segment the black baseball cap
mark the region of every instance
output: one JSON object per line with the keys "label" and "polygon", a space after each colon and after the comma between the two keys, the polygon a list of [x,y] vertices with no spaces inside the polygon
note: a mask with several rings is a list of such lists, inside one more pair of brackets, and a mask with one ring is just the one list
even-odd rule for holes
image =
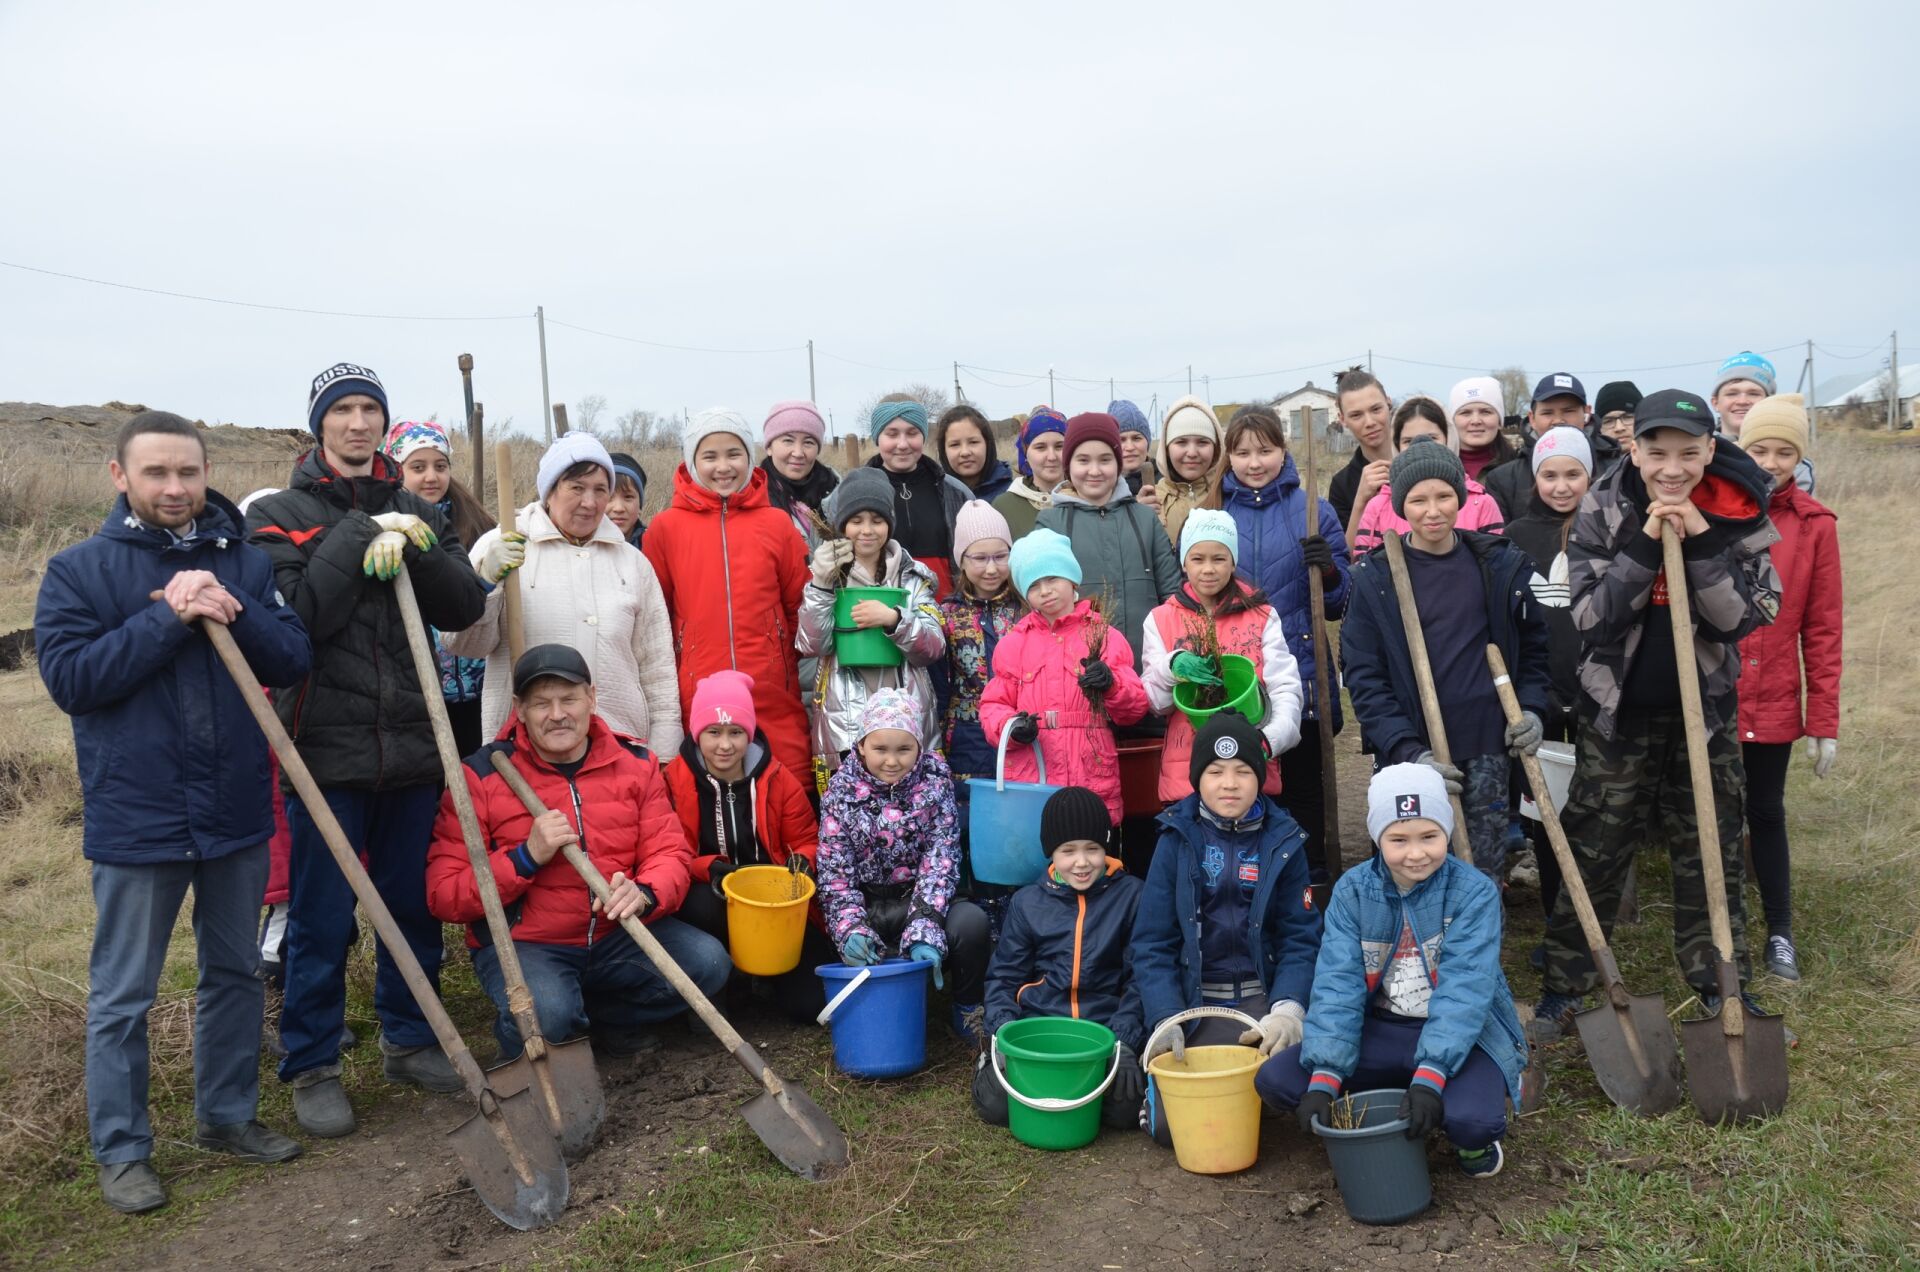
{"label": "black baseball cap", "polygon": [[1584,405],[1589,401],[1584,386],[1572,373],[1556,372],[1542,377],[1536,385],[1530,401],[1537,403],[1557,396],[1573,396]]}
{"label": "black baseball cap", "polygon": [[1698,395],[1684,390],[1670,389],[1655,392],[1644,397],[1635,409],[1633,436],[1637,438],[1657,429],[1674,428],[1694,436],[1706,436],[1714,431],[1713,414],[1707,402]]}
{"label": "black baseball cap", "polygon": [[557,677],[575,684],[592,684],[592,679],[589,667],[580,653],[571,646],[551,642],[525,650],[513,667],[513,694],[521,697],[532,682],[545,677]]}

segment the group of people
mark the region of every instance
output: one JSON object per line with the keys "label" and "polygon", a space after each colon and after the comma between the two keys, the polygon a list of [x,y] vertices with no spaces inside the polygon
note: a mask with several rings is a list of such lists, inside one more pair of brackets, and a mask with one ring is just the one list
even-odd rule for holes
{"label": "group of people", "polygon": [[[617,924],[638,915],[707,993],[729,981],[723,879],[742,865],[779,865],[817,877],[817,904],[796,972],[748,988],[800,1020],[820,1009],[816,963],[919,959],[951,999],[951,1027],[976,1043],[1015,1015],[1080,1014],[1108,1022],[1127,1051],[1107,1111],[1165,1137],[1139,1052],[1157,1024],[1194,1006],[1228,1006],[1258,1021],[1262,1094],[1311,1118],[1345,1083],[1397,1075],[1419,1134],[1444,1125],[1470,1173],[1490,1174],[1527,1043],[1555,1037],[1594,982],[1570,904],[1542,854],[1543,994],[1523,1032],[1498,967],[1516,757],[1553,736],[1578,747],[1565,823],[1596,906],[1608,920],[1638,843],[1665,839],[1675,860],[1675,949],[1703,1000],[1717,992],[1693,847],[1678,675],[1702,677],[1734,929],[1743,933],[1741,829],[1751,825],[1775,973],[1796,976],[1782,791],[1791,744],[1807,734],[1823,776],[1838,732],[1839,570],[1832,515],[1812,499],[1806,412],[1761,358],[1743,353],[1724,367],[1712,397],[1607,384],[1593,406],[1570,373],[1540,381],[1517,449],[1501,432],[1501,387],[1486,376],[1397,404],[1360,368],[1340,377],[1337,411],[1356,448],[1323,497],[1303,487],[1283,421],[1263,404],[1220,417],[1198,397],[1175,401],[1157,428],[1130,402],[1070,418],[1043,405],[1021,420],[1011,464],[979,410],[884,398],[868,420],[876,458],[842,475],[821,461],[825,424],[812,402],[779,402],[758,427],[725,408],[690,417],[667,506],[644,524],[645,469],[586,434],[563,435],[540,458],[534,499],[499,526],[451,473],[451,442],[437,424],[392,420],[378,376],[343,362],[313,380],[307,416],[315,441],[284,490],[254,491],[239,509],[211,490],[204,447],[191,423],[150,411],[125,426],[111,468],[120,496],[99,534],[50,562],[35,621],[42,676],[74,724],[98,914],[89,1001],[88,1108],[105,1199],[129,1212],[164,1204],[145,1110],[145,1029],[174,915],[190,886],[201,960],[196,1056],[198,1143],[257,1161],[286,1160],[300,1145],[255,1121],[262,960],[281,966],[280,1068],[305,1132],[332,1137],[355,1129],[339,1066],[355,902],[308,809],[273,780],[265,743],[196,624],[228,626],[422,966],[437,983],[443,922],[464,924],[503,1059],[521,1049],[429,717],[429,694],[443,701],[543,1033],[626,1055],[651,1047],[679,1001]],[[1367,824],[1376,851],[1327,895],[1311,575],[1328,620],[1341,622],[1330,727],[1340,729],[1340,672],[1375,769]],[[1002,756],[1008,778],[1057,785],[1042,822],[1046,875],[1019,892],[972,878],[965,778],[993,774]],[[386,1077],[444,1092],[461,1085],[384,948],[373,995]],[[1382,537],[1399,532],[1451,754],[1440,761],[1428,733]],[[1696,619],[1693,649],[1676,648],[1666,617],[1660,533],[1681,535]],[[1193,724],[1175,700],[1221,687],[1225,655],[1251,663],[1258,703]],[[440,684],[418,683],[394,592],[401,567],[438,642]],[[1154,791],[1122,790],[1119,743],[1160,747]],[[1503,653],[1523,715],[1503,717],[1484,652]],[[581,848],[614,886],[602,907],[563,857]],[[532,817],[493,766],[516,768],[551,811]],[[874,635],[897,657],[841,659],[840,636]],[[518,592],[526,652],[512,658],[507,593]],[[973,1087],[983,1117],[1005,1115],[984,1069]],[[1458,798],[1473,864],[1448,856]]]}

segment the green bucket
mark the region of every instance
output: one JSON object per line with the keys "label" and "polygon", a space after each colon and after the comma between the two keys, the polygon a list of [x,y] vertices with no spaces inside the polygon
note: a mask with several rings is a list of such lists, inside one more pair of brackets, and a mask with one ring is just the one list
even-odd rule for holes
{"label": "green bucket", "polygon": [[1216,707],[1193,706],[1193,698],[1201,686],[1176,682],[1173,692],[1174,703],[1196,730],[1221,711],[1232,710],[1242,715],[1257,728],[1263,723],[1267,707],[1263,686],[1254,663],[1244,656],[1228,653],[1221,655],[1221,673],[1225,696],[1223,705]]}
{"label": "green bucket", "polygon": [[834,612],[834,655],[840,665],[850,667],[895,667],[904,664],[904,654],[885,630],[878,628],[858,628],[853,625],[852,610],[857,603],[869,600],[878,601],[896,609],[904,608],[907,595],[905,589],[885,587],[842,587],[836,592]]}
{"label": "green bucket", "polygon": [[[1092,1142],[1099,1130],[1102,1098],[1114,1079],[1119,1059],[1116,1037],[1109,1028],[1092,1021],[1054,1017],[1037,1017],[1008,1022],[993,1036],[990,1063],[1009,1099],[1009,1127],[1016,1139],[1032,1147],[1051,1151],[1076,1150]],[[1002,1056],[1006,1062],[1004,1073],[999,1065]]]}

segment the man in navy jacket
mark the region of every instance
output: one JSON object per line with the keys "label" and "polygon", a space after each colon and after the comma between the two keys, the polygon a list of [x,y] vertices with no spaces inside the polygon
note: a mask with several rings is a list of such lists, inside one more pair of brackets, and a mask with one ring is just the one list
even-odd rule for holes
{"label": "man in navy jacket", "polygon": [[99,532],[50,560],[37,601],[35,632],[41,675],[54,701],[71,716],[84,798],[83,852],[90,862],[97,913],[87,1010],[86,1085],[91,1138],[105,1200],[116,1209],[137,1213],[165,1204],[166,1191],[149,1163],[147,1013],[153,1005],[175,917],[190,887],[199,960],[194,1058],[197,1145],[260,1163],[296,1157],[301,1146],[256,1121],[258,1089],[257,1053],[264,1003],[255,930],[266,880],[273,821],[267,746],[239,691],[196,624],[225,624],[259,679],[274,686],[295,683],[309,671],[310,647],[304,627],[277,590],[267,555],[246,544],[239,512],[209,489],[206,451],[194,425],[173,414],[148,411],[124,426],[110,470],[120,495]]}

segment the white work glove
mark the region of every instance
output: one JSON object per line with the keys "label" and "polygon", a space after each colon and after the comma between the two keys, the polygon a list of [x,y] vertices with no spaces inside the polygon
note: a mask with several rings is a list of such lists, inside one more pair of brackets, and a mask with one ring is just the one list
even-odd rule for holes
{"label": "white work glove", "polygon": [[363,558],[363,574],[385,581],[393,579],[398,573],[403,563],[403,554],[408,541],[399,531],[383,530],[373,538]]}
{"label": "white work glove", "polygon": [[1806,753],[1813,764],[1816,777],[1822,779],[1828,776],[1835,761],[1837,750],[1837,739],[1809,737],[1806,740]]}
{"label": "white work glove", "polygon": [[427,551],[437,543],[437,537],[428,524],[418,516],[410,513],[389,512],[373,516],[373,520],[382,530],[402,533],[419,551]]}
{"label": "white work glove", "polygon": [[1505,743],[1510,755],[1517,757],[1536,754],[1543,737],[1543,723],[1534,712],[1523,710],[1518,721],[1507,726],[1505,733]]}
{"label": "white work glove", "polygon": [[508,573],[522,565],[525,559],[527,539],[525,535],[515,530],[506,530],[499,534],[482,553],[475,569],[489,585],[497,585]]}
{"label": "white work glove", "polygon": [[850,539],[824,539],[814,550],[809,563],[813,581],[823,589],[833,589],[839,579],[841,569],[853,561],[853,548]]}
{"label": "white work glove", "polygon": [[1239,1038],[1240,1045],[1257,1046],[1260,1055],[1264,1057],[1297,1044],[1303,1039],[1305,1010],[1299,1003],[1291,1000],[1284,1000],[1271,1007],[1255,1028],[1243,1032]]}
{"label": "white work glove", "polygon": [[1447,792],[1451,797],[1460,797],[1463,792],[1463,774],[1455,765],[1439,761],[1430,749],[1420,753],[1414,762],[1431,768],[1441,776]]}

